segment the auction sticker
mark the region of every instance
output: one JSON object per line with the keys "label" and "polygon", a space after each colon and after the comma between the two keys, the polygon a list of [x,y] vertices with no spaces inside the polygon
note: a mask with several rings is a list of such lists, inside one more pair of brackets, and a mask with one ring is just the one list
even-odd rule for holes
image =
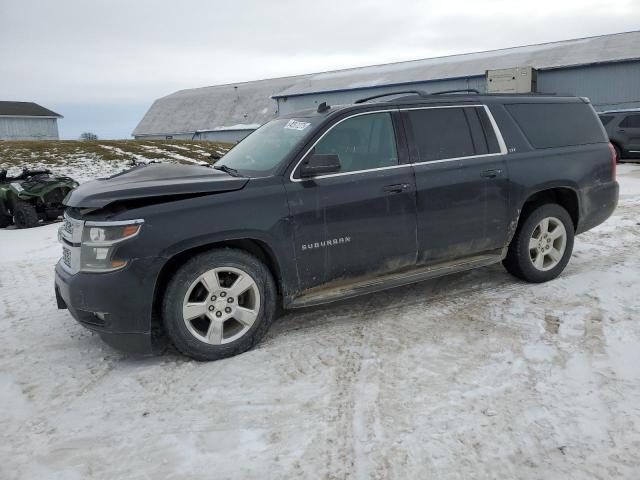
{"label": "auction sticker", "polygon": [[284,128],[288,129],[299,130],[303,130],[307,128],[310,124],[310,123],[298,121],[292,119],[286,124]]}

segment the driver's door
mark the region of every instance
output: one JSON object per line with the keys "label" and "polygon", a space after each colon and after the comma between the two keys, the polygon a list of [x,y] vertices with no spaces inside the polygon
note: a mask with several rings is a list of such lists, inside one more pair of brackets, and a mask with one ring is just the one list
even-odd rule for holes
{"label": "driver's door", "polygon": [[390,111],[359,114],[339,121],[327,130],[302,160],[313,154],[338,155],[341,170],[330,174],[323,174],[310,178],[301,178],[298,165],[286,182],[286,188],[293,227],[296,256],[301,291],[334,281],[372,277],[415,264],[417,248],[416,241],[416,209],[414,179],[410,166],[400,162],[407,153],[403,143],[397,140],[397,122]]}

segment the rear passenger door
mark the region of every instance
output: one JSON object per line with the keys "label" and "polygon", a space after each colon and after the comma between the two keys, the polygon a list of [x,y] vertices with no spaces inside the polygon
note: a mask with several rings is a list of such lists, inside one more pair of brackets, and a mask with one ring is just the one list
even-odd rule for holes
{"label": "rear passenger door", "polygon": [[621,134],[626,141],[622,148],[632,153],[640,153],[640,114],[629,114],[618,124],[618,133]]}
{"label": "rear passenger door", "polygon": [[508,177],[503,154],[505,150],[503,144],[494,130],[492,119],[483,105],[413,108],[404,110],[403,115],[416,182],[417,206],[418,264],[431,264],[464,257],[501,248],[506,244],[508,235]]}

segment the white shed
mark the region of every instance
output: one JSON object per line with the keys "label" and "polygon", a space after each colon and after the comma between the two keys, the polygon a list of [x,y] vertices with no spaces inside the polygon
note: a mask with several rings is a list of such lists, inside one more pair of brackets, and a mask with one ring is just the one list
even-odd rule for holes
{"label": "white shed", "polygon": [[32,102],[0,101],[0,140],[58,140],[59,136],[57,122],[58,118],[63,118],[61,115]]}

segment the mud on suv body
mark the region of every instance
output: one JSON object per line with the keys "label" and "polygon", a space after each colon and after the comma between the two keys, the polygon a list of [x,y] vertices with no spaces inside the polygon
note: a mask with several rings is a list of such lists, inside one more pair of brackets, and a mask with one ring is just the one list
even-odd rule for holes
{"label": "mud on suv body", "polygon": [[415,92],[401,98],[333,107],[326,106],[277,118],[248,136],[218,162],[214,168],[162,164],[139,167],[111,179],[86,183],[69,195],[65,227],[60,231],[64,254],[56,269],[56,293],[60,308],[67,308],[80,323],[99,333],[108,343],[130,351],[150,351],[154,344],[151,332],[157,325],[182,352],[199,359],[215,359],[239,353],[255,345],[266,332],[279,307],[287,309],[315,305],[503,261],[509,273],[535,283],[559,276],[571,256],[574,236],[603,222],[617,206],[618,190],[611,147],[596,114],[588,100],[573,97],[463,94],[431,95]]}

